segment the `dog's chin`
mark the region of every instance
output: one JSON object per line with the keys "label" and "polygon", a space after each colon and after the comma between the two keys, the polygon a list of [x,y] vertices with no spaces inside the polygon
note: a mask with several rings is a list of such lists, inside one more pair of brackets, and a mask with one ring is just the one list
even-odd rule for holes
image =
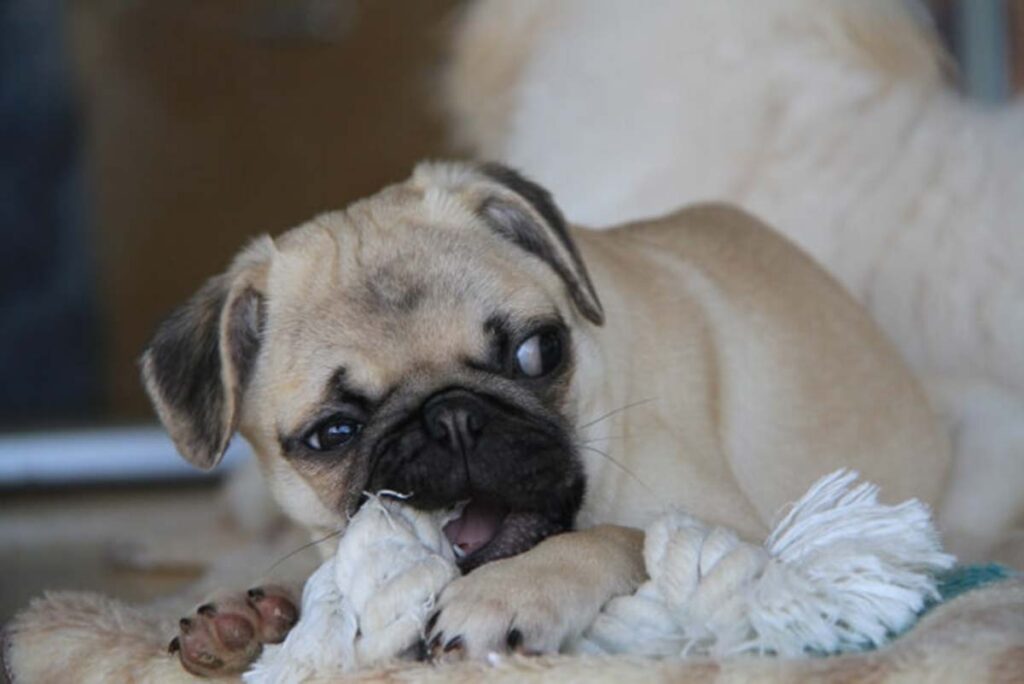
{"label": "dog's chin", "polygon": [[474,498],[462,505],[458,516],[446,524],[444,532],[454,551],[460,571],[467,573],[486,563],[519,554],[530,549],[548,537],[571,529],[572,521],[549,516],[539,512],[513,510],[500,501],[484,498]]}

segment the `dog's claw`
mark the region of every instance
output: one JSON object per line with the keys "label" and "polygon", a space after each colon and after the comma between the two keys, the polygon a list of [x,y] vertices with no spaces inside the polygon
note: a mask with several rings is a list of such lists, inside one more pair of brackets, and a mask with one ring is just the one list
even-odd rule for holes
{"label": "dog's claw", "polygon": [[425,628],[425,633],[430,634],[433,630],[433,629],[437,622],[440,615],[440,611],[436,611],[429,617],[426,623]]}
{"label": "dog's claw", "polygon": [[507,647],[510,651],[515,651],[521,647],[523,643],[523,635],[520,630],[513,628],[508,633],[506,641]]}
{"label": "dog's claw", "polygon": [[170,641],[168,652],[177,655],[184,668],[196,676],[221,676],[243,672],[261,654],[264,644],[282,642],[298,619],[298,610],[291,596],[283,589],[277,587],[253,588],[251,590],[200,605],[194,614],[179,621],[179,634]]}
{"label": "dog's claw", "polygon": [[423,645],[424,659],[434,663],[441,663],[462,660],[465,656],[465,641],[462,635],[458,635],[446,639],[443,633],[439,632]]}

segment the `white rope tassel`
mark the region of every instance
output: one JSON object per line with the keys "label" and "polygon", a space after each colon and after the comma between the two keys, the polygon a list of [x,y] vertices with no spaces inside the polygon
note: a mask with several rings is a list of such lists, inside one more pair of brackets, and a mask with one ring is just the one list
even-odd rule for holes
{"label": "white rope tassel", "polygon": [[421,636],[422,628],[439,592],[459,574],[451,547],[443,532],[443,526],[456,512],[430,513],[419,511],[388,497],[371,494],[342,535],[336,555],[325,563],[310,577],[303,590],[301,619],[282,644],[266,647],[259,661],[242,677],[247,684],[290,684],[304,681],[318,674],[348,672],[390,660],[414,645]]}
{"label": "white rope tassel", "polygon": [[650,579],[634,595],[611,600],[574,650],[578,652],[639,653],[650,655],[708,655],[719,657],[745,653],[769,653],[791,657],[811,652],[826,653],[878,645],[910,625],[929,597],[936,596],[934,573],[952,566],[954,558],[943,553],[927,507],[914,499],[892,507],[877,502],[878,487],[865,482],[853,487],[858,473],[842,469],[819,480],[786,514],[762,547],[741,541],[730,529],[708,526],[679,511],[662,516],[647,531],[644,553]]}

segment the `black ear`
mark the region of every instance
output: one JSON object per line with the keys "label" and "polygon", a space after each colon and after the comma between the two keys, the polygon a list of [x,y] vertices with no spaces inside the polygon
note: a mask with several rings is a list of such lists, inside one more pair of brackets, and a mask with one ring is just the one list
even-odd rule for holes
{"label": "black ear", "polygon": [[232,287],[226,275],[212,279],[187,302],[172,313],[159,327],[141,360],[142,374],[145,386],[158,415],[182,455],[193,464],[204,469],[212,468],[220,461],[237,426],[239,405],[259,349],[264,319],[264,297],[249,285]]}
{"label": "black ear", "polygon": [[596,325],[602,325],[604,320],[603,308],[574,242],[571,238],[563,216],[553,201],[549,192],[512,169],[499,164],[491,163],[479,166],[484,177],[499,185],[505,192],[489,194],[481,203],[478,210],[482,218],[500,235],[549,264],[565,283],[571,298],[582,314]]}

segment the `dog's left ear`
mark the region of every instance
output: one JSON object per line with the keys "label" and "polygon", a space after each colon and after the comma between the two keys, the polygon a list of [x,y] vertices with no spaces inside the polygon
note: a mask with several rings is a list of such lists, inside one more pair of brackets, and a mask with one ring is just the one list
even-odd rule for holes
{"label": "dog's left ear", "polygon": [[209,469],[219,462],[238,426],[240,405],[260,347],[265,314],[264,297],[247,278],[231,272],[211,279],[190,299],[176,310],[161,324],[140,360],[144,384],[159,417],[183,457],[200,468]]}
{"label": "dog's left ear", "polygon": [[571,238],[564,219],[548,191],[509,168],[499,164],[489,163],[477,167],[483,178],[496,186],[493,191],[486,193],[477,210],[479,214],[495,232],[524,250],[545,261],[559,276],[567,286],[571,299],[585,317],[596,325],[602,325],[604,321],[603,308],[575,244]]}

